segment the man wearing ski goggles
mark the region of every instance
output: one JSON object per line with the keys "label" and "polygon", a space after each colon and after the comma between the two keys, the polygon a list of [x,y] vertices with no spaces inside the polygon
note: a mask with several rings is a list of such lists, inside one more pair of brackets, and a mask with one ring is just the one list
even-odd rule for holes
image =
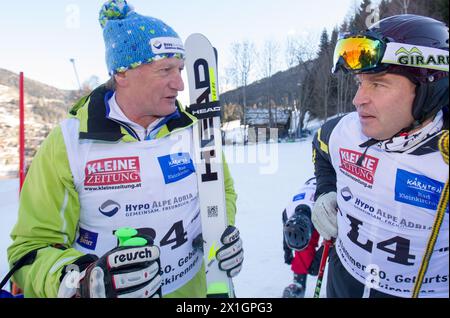
{"label": "man wearing ski goggles", "polygon": [[448,194],[444,189],[448,186],[448,158],[442,142],[448,136],[449,60],[449,41],[448,27],[440,21],[416,15],[399,15],[383,19],[364,32],[343,35],[337,42],[334,55],[333,73],[341,70],[355,75],[358,89],[353,101],[357,111],[326,122],[314,137],[313,150],[317,188],[315,196],[316,202],[312,212],[312,223],[325,240],[335,238],[335,247],[330,255],[327,285],[327,297],[369,298],[402,297],[449,297],[448,237],[449,233]]}

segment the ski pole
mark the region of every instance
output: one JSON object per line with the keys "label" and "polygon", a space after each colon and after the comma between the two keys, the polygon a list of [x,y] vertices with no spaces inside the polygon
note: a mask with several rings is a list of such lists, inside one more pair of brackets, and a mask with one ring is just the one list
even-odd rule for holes
{"label": "ski pole", "polygon": [[[441,195],[437,209],[435,218],[429,240],[428,241],[424,256],[423,256],[420,267],[414,287],[412,295],[412,298],[419,298],[420,290],[428,268],[429,264],[440,230],[442,224],[445,216],[449,201],[449,180],[448,178],[441,193]],[[444,161],[448,166],[449,162],[449,134],[447,130],[442,136],[439,141],[439,149],[443,157]]]}
{"label": "ski pole", "polygon": [[320,294],[322,282],[325,270],[326,262],[328,258],[329,250],[330,246],[332,246],[333,242],[332,240],[324,240],[322,244],[323,244],[324,247],[321,259],[317,281],[314,294],[314,298],[320,298]]}

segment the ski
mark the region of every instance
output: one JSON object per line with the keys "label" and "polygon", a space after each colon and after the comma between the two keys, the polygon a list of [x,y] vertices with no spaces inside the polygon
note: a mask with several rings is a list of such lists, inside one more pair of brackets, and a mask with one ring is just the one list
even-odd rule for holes
{"label": "ski", "polygon": [[217,68],[217,53],[207,38],[201,34],[192,34],[187,39],[185,45],[186,54],[185,67],[188,77],[190,101],[190,112],[199,119],[193,130],[194,158],[197,172],[204,257],[206,269],[207,293],[208,297],[220,298],[225,297],[234,297],[234,291],[232,281],[225,272],[219,269],[215,255],[217,250],[222,246],[221,236],[228,225],[226,209],[222,153],[222,140],[220,120],[221,110],[219,99]]}

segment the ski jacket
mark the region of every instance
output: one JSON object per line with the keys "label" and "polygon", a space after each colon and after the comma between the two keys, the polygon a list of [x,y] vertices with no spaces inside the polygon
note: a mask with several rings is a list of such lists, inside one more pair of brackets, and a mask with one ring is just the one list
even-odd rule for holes
{"label": "ski jacket", "polygon": [[[338,235],[335,246],[340,260],[348,273],[361,283],[373,282],[372,287],[384,293],[399,297],[411,297],[414,285],[433,225],[441,193],[448,178],[448,168],[443,159],[438,147],[438,141],[444,130],[448,130],[448,115],[446,111],[439,114],[440,124],[433,133],[427,134],[420,140],[413,140],[419,135],[411,134],[404,143],[398,141],[397,137],[385,142],[370,141],[362,132],[357,112],[329,121],[317,132],[313,141],[313,158],[317,180],[316,198],[325,192],[336,191],[338,208]],[[449,297],[449,257],[448,246],[449,228],[448,207],[421,290],[420,297]]]}
{"label": "ski jacket", "polygon": [[[162,122],[154,139],[141,141],[130,126],[108,118],[108,99],[113,93],[101,86],[79,101],[70,112],[70,116],[49,134],[36,155],[26,177],[20,197],[19,219],[11,234],[14,243],[7,249],[10,265],[32,250],[38,250],[34,262],[20,269],[14,276],[14,280],[24,291],[26,297],[56,297],[64,267],[87,254],[94,254],[100,257],[118,245],[113,232],[122,227],[133,227],[152,234],[161,251],[162,291],[164,297],[206,297],[206,282],[202,252],[192,244],[194,240],[201,232],[197,182],[193,159],[192,127],[197,120],[178,105],[174,116],[169,116]],[[227,164],[224,160],[224,169],[227,216],[230,224],[234,224],[237,198]]]}

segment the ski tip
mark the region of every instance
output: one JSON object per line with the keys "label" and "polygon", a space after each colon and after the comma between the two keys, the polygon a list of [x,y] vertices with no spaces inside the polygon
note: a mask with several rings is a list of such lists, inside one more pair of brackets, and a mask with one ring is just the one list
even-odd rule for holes
{"label": "ski tip", "polygon": [[190,44],[188,43],[193,43],[197,42],[202,41],[209,43],[211,45],[210,41],[209,40],[204,34],[198,33],[194,33],[190,35],[189,35],[186,40],[185,42],[185,46],[188,45]]}

